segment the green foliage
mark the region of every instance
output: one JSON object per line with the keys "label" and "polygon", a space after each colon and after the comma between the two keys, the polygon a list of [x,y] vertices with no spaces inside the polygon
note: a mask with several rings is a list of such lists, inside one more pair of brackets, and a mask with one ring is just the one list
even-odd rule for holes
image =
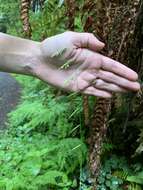
{"label": "green foliage", "polygon": [[[76,184],[75,181],[76,179],[73,174],[75,171],[78,175],[78,171],[85,161],[87,152],[86,147],[82,140],[78,138],[78,127],[74,127],[80,122],[77,119],[77,114],[79,116],[81,111],[79,102],[81,97],[72,98],[72,107],[70,103],[71,96],[57,96],[53,89],[38,80],[28,77],[17,77],[23,87],[21,104],[17,108],[17,109],[9,114],[9,124],[11,126],[3,138],[2,136],[0,143],[0,161],[1,165],[0,178],[0,187],[13,190],[26,189],[37,189],[39,190],[44,188],[61,189],[68,189]],[[77,111],[75,113],[75,107]]]}
{"label": "green foliage", "polygon": [[142,189],[143,181],[143,173],[141,172],[133,176],[132,176],[127,172],[121,171],[117,171],[113,174],[124,181],[128,182],[127,188],[129,189],[127,190],[138,190]]}
{"label": "green foliage", "polygon": [[129,173],[121,171],[117,171],[113,174],[123,179],[124,180],[125,180],[129,182],[137,183],[138,184],[143,185],[143,172],[141,172],[133,176],[129,175]]}
{"label": "green foliage", "polygon": [[[22,103],[18,106],[16,110],[9,114],[9,122],[13,124],[13,126],[18,133],[24,133],[22,132],[27,133],[31,131],[31,130],[35,131],[39,130],[42,132],[48,131],[48,134],[51,134],[59,138],[63,138],[72,134],[73,129],[76,128],[75,132],[76,130],[77,132],[78,128],[75,124],[73,126],[73,121],[78,122],[81,116],[81,97],[76,96],[70,97],[72,96],[66,96],[62,95],[60,96],[56,96],[56,90],[54,93],[54,90],[38,80],[33,80],[33,78],[27,77],[26,78],[22,77],[22,80],[23,80],[21,84],[25,85],[25,90],[24,90],[22,99],[23,99]],[[70,101],[72,101],[72,107],[70,102]],[[20,128],[21,130],[18,129]]]}
{"label": "green foliage", "polygon": [[54,190],[57,187],[69,187],[73,185],[73,181],[69,178],[69,174],[75,171],[75,169],[79,167],[84,161],[86,153],[86,148],[82,141],[76,138],[67,138],[60,140],[56,139],[52,140],[48,137],[39,133],[31,136],[26,135],[19,137],[12,137],[6,134],[4,138],[1,135],[0,146],[0,161],[1,165],[0,176],[0,189],[5,188],[8,190],[11,189],[17,190],[22,189],[41,189],[45,187],[51,187],[51,185]]}
{"label": "green foliage", "polygon": [[[81,97],[76,95],[70,95],[62,93],[52,88],[40,81],[31,77],[27,77],[15,76],[23,88],[22,91],[21,101],[16,109],[9,114],[9,119],[8,124],[9,128],[6,132],[6,135],[2,134],[0,144],[0,161],[1,165],[0,176],[0,189],[13,190],[36,190],[50,189],[67,190],[72,187],[77,188],[77,182],[80,169],[85,162],[86,158],[86,146],[84,143],[84,138],[79,135],[82,125],[82,114]],[[30,17],[33,33],[32,39],[36,40],[40,40],[52,35],[65,31],[65,9],[63,5],[63,1],[50,0],[45,2],[43,11],[34,12],[30,11]],[[10,31],[12,34],[16,34],[15,29],[18,25],[15,27],[10,26]],[[9,8],[8,3],[4,10],[6,13]],[[16,1],[14,6],[19,6],[20,1]],[[18,18],[19,14],[15,18],[11,17],[12,21],[11,22]],[[21,11],[16,8],[16,12]],[[5,1],[10,3],[10,0]]]}
{"label": "green foliage", "polygon": [[[98,188],[99,190],[103,189],[108,190],[122,190],[126,189],[131,190],[138,190],[142,189],[143,182],[142,167],[137,167],[137,165],[129,165],[125,157],[121,157],[113,155],[110,158],[105,160],[102,166],[102,167],[99,178],[98,179]],[[135,168],[136,168],[138,172],[136,173],[134,172]]]}
{"label": "green foliage", "polygon": [[[24,101],[17,109],[17,110],[12,113],[10,120],[10,122],[12,122],[14,127],[21,126],[22,126],[25,132],[28,132],[32,130],[33,129],[40,129],[42,126],[42,130],[50,130],[53,134],[54,136],[54,130],[55,132],[55,135],[61,133],[62,137],[68,136],[67,135],[68,131],[72,130],[72,123],[68,123],[68,121],[66,117],[69,105],[63,102],[56,102],[56,100],[49,97],[47,100],[47,106],[45,102],[45,106],[41,100],[39,100],[32,102],[28,101]],[[62,121],[61,119],[62,116]],[[52,128],[55,128],[55,130],[54,129]]]}
{"label": "green foliage", "polygon": [[[63,190],[78,189],[79,175],[80,173],[80,190],[91,190],[92,182],[89,177],[89,173],[88,169],[84,170],[87,156],[87,149],[84,140],[86,132],[82,125],[83,121],[82,110],[82,101],[81,96],[75,95],[70,95],[64,92],[60,92],[38,80],[31,77],[26,77],[16,76],[17,79],[23,87],[21,101],[15,110],[9,114],[8,130],[0,135],[0,190]],[[113,110],[111,117],[109,129],[109,139],[104,143],[103,150],[103,162],[100,175],[98,179],[98,190],[142,190],[142,166],[137,170],[128,164],[129,157],[128,152],[132,154],[140,142],[137,153],[142,153],[143,149],[142,141],[142,132],[138,143],[136,142],[139,133],[139,129],[142,124],[141,118],[128,118],[129,106],[127,102],[122,98],[122,106],[116,110]],[[46,0],[42,11],[33,12],[31,9],[30,14],[30,20],[32,27],[32,39],[37,40],[41,40],[45,38],[65,31],[67,19],[65,15],[65,8],[63,0]],[[9,33],[21,36],[22,29],[20,19],[20,0],[0,0],[0,12],[6,17],[6,24]],[[79,9],[75,19],[75,30],[83,32],[83,22],[90,14],[89,12],[85,13],[82,19],[80,9],[84,2],[83,0],[77,1]],[[108,155],[116,150],[119,155],[125,155],[127,157],[113,156],[109,159]],[[95,103],[95,100],[90,102],[90,106],[93,107]],[[70,63],[65,63],[64,67],[68,67]]]}
{"label": "green foliage", "polygon": [[[38,40],[40,40],[50,36],[54,35],[58,33],[64,32],[66,30],[65,23],[66,19],[65,14],[65,8],[63,5],[62,7],[63,3],[62,1],[52,0],[46,0],[44,4],[43,10],[39,12],[39,11],[35,13],[31,11],[30,13],[31,17],[31,22],[33,33],[33,39]],[[37,32],[34,32],[35,31]]]}
{"label": "green foliage", "polygon": [[[114,176],[114,171],[124,169],[125,171],[129,169],[126,159],[122,157],[118,157],[114,155],[112,155],[109,159],[109,157],[107,158],[103,161],[99,177],[98,178],[97,185],[98,183],[97,190],[124,190],[123,188],[124,182],[121,178],[115,175]],[[90,177],[89,172],[87,168],[85,168],[81,170],[80,182],[81,180],[80,190],[90,189],[92,186],[92,179],[90,179]]]}
{"label": "green foliage", "polygon": [[115,156],[112,156],[112,157],[106,160],[105,161],[102,166],[99,178],[98,179],[98,190],[122,190],[122,188],[123,180],[120,179],[113,175],[112,176],[113,171],[118,169],[121,168],[119,169],[124,168],[128,167],[127,166],[126,160],[123,158],[119,158]]}
{"label": "green foliage", "polygon": [[15,35],[19,35],[19,36],[21,35],[22,27],[20,19],[20,0],[0,0],[0,17],[4,17],[4,23],[3,23],[7,28],[7,32],[10,33],[14,34]]}

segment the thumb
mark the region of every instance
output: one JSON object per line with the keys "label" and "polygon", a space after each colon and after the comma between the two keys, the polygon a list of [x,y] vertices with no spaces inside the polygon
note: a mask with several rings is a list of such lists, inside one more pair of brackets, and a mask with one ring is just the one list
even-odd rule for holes
{"label": "thumb", "polygon": [[81,48],[85,48],[89,49],[93,51],[99,51],[103,49],[105,45],[104,43],[100,41],[91,33],[77,33],[77,39],[78,47],[80,46]]}

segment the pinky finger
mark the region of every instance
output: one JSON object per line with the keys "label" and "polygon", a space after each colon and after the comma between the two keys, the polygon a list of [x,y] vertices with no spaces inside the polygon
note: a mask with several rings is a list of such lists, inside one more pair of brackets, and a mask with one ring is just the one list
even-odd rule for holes
{"label": "pinky finger", "polygon": [[104,98],[111,98],[112,96],[112,94],[108,92],[101,90],[99,90],[93,87],[90,87],[86,88],[83,92],[84,94],[91,95]]}

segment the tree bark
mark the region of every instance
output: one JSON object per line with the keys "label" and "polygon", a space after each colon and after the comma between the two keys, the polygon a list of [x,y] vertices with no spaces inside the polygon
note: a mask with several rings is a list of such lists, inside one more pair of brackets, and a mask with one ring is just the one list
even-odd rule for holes
{"label": "tree bark", "polygon": [[25,35],[25,37],[30,39],[32,35],[31,24],[30,26],[29,17],[29,11],[31,3],[31,0],[21,0],[21,17],[23,25],[24,37]]}
{"label": "tree bark", "polygon": [[[93,16],[92,18],[95,24],[92,25],[93,31],[97,37],[106,43],[106,48],[102,52],[103,54],[119,61],[127,65],[130,65],[130,55],[128,50],[132,45],[133,40],[133,36],[135,29],[136,18],[137,18],[139,7],[139,0],[132,1],[128,0],[113,1],[111,0],[100,0],[96,2],[95,9],[91,9],[90,15],[96,15],[95,17]],[[92,122],[90,128],[90,145],[89,143],[90,149],[90,158],[89,162],[90,164],[91,176],[93,183],[93,190],[96,190],[97,186],[97,179],[100,173],[101,159],[102,153],[103,143],[106,138],[106,133],[108,126],[108,117],[110,113],[111,105],[115,104],[109,100],[101,99],[103,98],[98,98],[95,104],[95,108],[93,111],[93,117]]]}

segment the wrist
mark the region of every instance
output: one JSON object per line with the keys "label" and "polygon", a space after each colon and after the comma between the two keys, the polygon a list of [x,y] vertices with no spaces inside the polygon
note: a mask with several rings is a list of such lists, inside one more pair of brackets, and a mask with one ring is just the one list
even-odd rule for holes
{"label": "wrist", "polygon": [[22,66],[25,68],[23,68],[28,75],[32,75],[36,77],[39,77],[36,75],[39,75],[39,70],[44,59],[43,56],[41,49],[41,42],[39,42],[31,41],[29,52],[29,54],[27,54],[27,59],[28,61]]}
{"label": "wrist", "polygon": [[24,39],[17,37],[11,36],[6,34],[0,33],[1,42],[0,47],[0,70],[6,72],[21,74],[30,75],[35,75],[35,68],[40,64],[41,56],[40,44],[41,43],[30,40]]}

